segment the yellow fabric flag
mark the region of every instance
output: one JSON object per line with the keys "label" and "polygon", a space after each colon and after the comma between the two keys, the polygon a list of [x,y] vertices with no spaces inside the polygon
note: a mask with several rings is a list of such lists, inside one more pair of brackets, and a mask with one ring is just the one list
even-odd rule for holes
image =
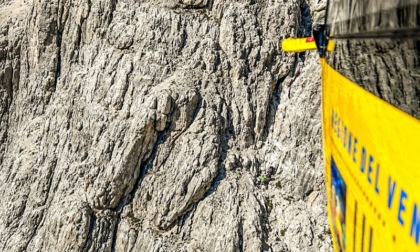
{"label": "yellow fabric flag", "polygon": [[323,137],[328,207],[331,228],[335,251],[420,251],[420,121],[387,103],[360,87],[343,76],[327,64],[325,59],[321,59],[322,67]]}

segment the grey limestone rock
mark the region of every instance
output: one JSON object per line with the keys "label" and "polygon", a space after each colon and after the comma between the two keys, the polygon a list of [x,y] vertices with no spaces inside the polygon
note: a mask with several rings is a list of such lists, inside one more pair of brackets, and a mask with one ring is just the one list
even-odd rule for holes
{"label": "grey limestone rock", "polygon": [[[111,0],[100,1],[92,0],[2,0],[0,7],[0,251],[331,251],[331,243],[327,220],[321,148],[320,71],[316,52],[297,55],[282,53],[279,44],[284,37],[301,35],[309,32],[314,18],[321,19],[324,12],[324,1],[278,0],[269,1],[251,0],[232,1],[216,0],[151,1]],[[274,169],[274,175],[268,185],[261,188],[256,185],[256,177],[267,172],[271,165]]]}

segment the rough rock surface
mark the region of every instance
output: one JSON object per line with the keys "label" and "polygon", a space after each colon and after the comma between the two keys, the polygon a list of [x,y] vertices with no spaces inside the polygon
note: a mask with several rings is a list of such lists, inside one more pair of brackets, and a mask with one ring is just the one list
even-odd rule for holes
{"label": "rough rock surface", "polygon": [[365,40],[350,40],[338,41],[336,48],[329,62],[338,70],[370,92],[409,114],[416,118],[420,119],[420,41],[413,39],[369,39]]}
{"label": "rough rock surface", "polygon": [[[314,19],[322,19],[324,1],[268,0],[156,0],[152,1],[114,0],[0,0],[0,251],[330,251],[331,243],[326,215],[321,146],[320,73],[316,52],[297,55],[283,53],[279,47],[280,40],[288,36],[307,35]],[[270,166],[274,166],[274,175],[268,186],[261,188],[255,184],[256,176],[265,173]]]}

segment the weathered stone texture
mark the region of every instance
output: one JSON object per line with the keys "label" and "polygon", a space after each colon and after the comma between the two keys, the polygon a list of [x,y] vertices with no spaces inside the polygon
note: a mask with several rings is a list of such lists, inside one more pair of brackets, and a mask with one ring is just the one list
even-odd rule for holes
{"label": "weathered stone texture", "polygon": [[[326,215],[321,147],[320,93],[320,71],[315,51],[304,55],[287,55],[280,50],[279,43],[282,38],[302,34],[311,29],[312,18],[321,19],[323,14],[323,1],[229,1],[219,0],[149,1],[41,0],[37,1],[0,1],[0,229],[0,251],[330,251],[331,245]],[[255,176],[265,172],[270,165],[276,169],[268,188],[259,188],[255,183]],[[7,14],[12,8],[16,15]]]}

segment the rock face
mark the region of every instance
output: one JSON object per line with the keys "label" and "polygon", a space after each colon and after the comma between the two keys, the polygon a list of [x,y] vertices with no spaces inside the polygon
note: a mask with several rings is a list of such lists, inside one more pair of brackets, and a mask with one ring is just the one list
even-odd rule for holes
{"label": "rock face", "polygon": [[396,39],[372,40],[349,40],[339,41],[331,58],[330,63],[347,76],[367,90],[386,101],[416,118],[420,119],[420,43],[415,39]]}
{"label": "rock face", "polygon": [[[0,0],[0,251],[330,251],[331,247],[324,192],[321,145],[320,72],[316,52],[288,56],[280,50],[279,43],[284,37],[309,34],[313,21],[323,17],[323,1],[251,0],[232,1],[218,0],[156,0],[152,1],[114,0],[97,1],[93,0]],[[256,177],[267,172],[271,165],[275,170],[268,186],[260,188],[256,183]]]}

